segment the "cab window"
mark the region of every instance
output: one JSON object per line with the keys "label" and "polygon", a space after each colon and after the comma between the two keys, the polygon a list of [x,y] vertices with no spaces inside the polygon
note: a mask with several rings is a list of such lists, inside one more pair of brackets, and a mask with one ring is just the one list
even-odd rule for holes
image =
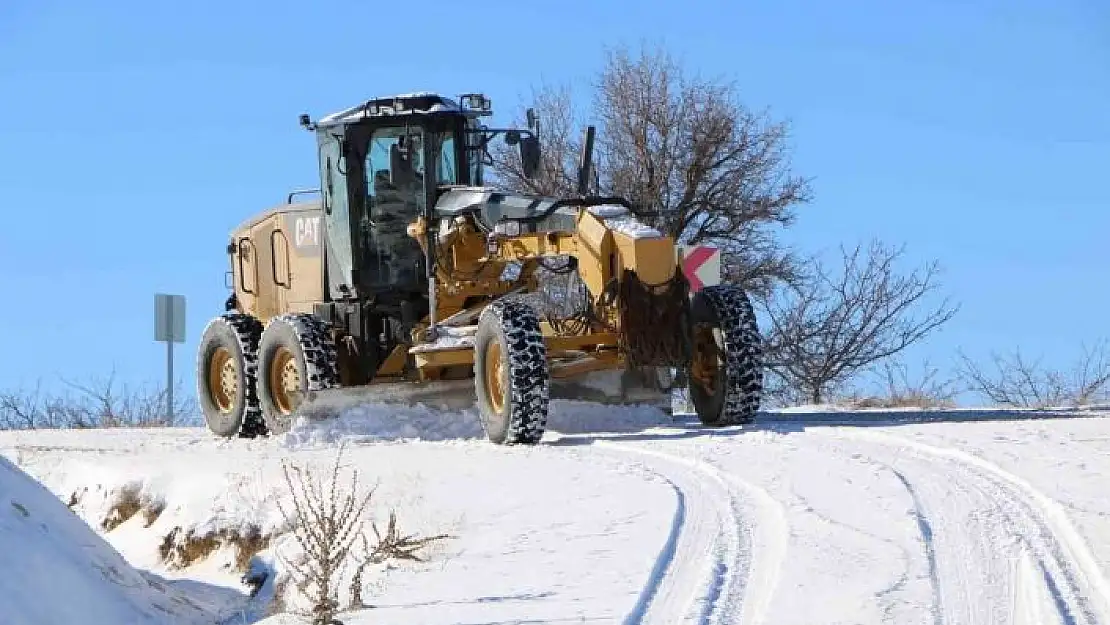
{"label": "cab window", "polygon": [[453,185],[458,183],[456,160],[456,147],[453,133],[439,133],[437,136],[439,143],[438,147],[439,153],[436,176],[437,184],[446,185]]}
{"label": "cab window", "polygon": [[380,128],[375,131],[370,139],[367,151],[365,171],[367,192],[371,199],[372,219],[385,209],[395,214],[399,213],[416,215],[424,203],[424,189],[423,185],[424,167],[422,160],[422,136],[418,130],[399,128]]}

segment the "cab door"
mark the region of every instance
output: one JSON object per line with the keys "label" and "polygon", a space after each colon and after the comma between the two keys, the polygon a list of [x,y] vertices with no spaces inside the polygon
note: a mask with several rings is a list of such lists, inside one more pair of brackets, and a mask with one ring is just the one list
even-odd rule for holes
{"label": "cab door", "polygon": [[424,273],[424,254],[418,242],[407,234],[407,227],[422,214],[426,196],[424,184],[423,134],[419,130],[396,127],[383,127],[375,130],[369,140],[364,167],[367,197],[367,215],[361,227],[369,244],[364,251],[367,279],[375,289],[400,288],[404,289],[421,288]]}
{"label": "cab door", "polygon": [[348,195],[348,187],[345,174],[350,168],[342,151],[339,139],[329,133],[319,133],[319,153],[321,178],[321,191],[323,203],[323,230],[325,269],[327,279],[326,292],[331,300],[342,299],[347,293],[347,289],[354,290],[353,271],[352,228]]}

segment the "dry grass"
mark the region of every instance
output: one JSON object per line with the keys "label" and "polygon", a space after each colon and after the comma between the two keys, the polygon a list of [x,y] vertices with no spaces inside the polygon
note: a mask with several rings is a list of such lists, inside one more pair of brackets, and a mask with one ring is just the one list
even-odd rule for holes
{"label": "dry grass", "polygon": [[954,408],[958,388],[954,379],[938,379],[939,370],[925,362],[918,377],[911,376],[909,369],[904,362],[886,362],[874,372],[878,377],[881,390],[878,394],[851,393],[843,395],[835,401],[838,405],[852,409],[899,409],[904,408],[927,409],[943,409]]}
{"label": "dry grass", "polygon": [[111,531],[131,518],[142,509],[141,491],[138,487],[129,485],[119,490],[115,499],[110,506],[108,511],[101,522],[101,527],[106,531]]}
{"label": "dry grass", "polygon": [[[141,512],[145,527],[150,527],[158,519],[165,508],[165,503],[161,500],[144,497],[140,486],[132,484],[123,487],[116,492],[115,497],[100,524],[105,531],[112,531]],[[73,492],[67,505],[72,508],[79,503],[81,498],[78,492]]]}
{"label": "dry grass", "polygon": [[249,570],[251,560],[256,554],[269,546],[272,537],[261,532],[259,527],[251,525],[243,532],[227,529],[199,534],[191,530],[186,532],[179,525],[164,537],[159,549],[160,557],[164,563],[174,568],[185,568],[207,558],[219,549],[229,546],[235,549],[235,572],[246,574]]}
{"label": "dry grass", "polygon": [[956,407],[955,402],[925,394],[910,393],[912,394],[885,396],[859,396],[847,398],[838,403],[846,407],[859,410],[868,409],[894,409],[907,408],[930,409],[947,409]]}

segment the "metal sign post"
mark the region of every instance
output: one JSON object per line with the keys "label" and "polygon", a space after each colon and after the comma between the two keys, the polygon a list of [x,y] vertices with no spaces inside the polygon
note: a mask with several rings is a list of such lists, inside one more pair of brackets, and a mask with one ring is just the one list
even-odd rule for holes
{"label": "metal sign post", "polygon": [[155,340],[167,343],[167,401],[166,412],[169,424],[173,422],[174,415],[173,392],[173,343],[182,343],[185,339],[185,297],[180,295],[155,294]]}

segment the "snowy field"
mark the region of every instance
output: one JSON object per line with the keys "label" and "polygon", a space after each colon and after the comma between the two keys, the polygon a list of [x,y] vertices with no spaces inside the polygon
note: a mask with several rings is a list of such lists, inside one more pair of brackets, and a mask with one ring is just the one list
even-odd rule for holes
{"label": "snowy field", "polygon": [[[253,441],[215,439],[202,429],[0,432],[0,505],[0,554],[20,567],[0,570],[0,623],[77,622],[84,624],[181,622],[293,624],[305,621],[268,613],[274,598],[294,603],[292,590],[274,581],[292,541],[277,531],[283,521],[274,499],[288,497],[280,462],[328,468],[340,442],[347,442],[345,457],[367,486],[377,485],[370,509],[375,520],[394,508],[404,532],[451,535],[427,552],[428,559],[369,568],[361,592],[368,607],[341,615],[346,624],[676,623],[809,625],[815,623],[1084,624],[1110,621],[1110,413],[954,412],[816,412],[812,409],[762,415],[756,425],[712,430],[647,409],[612,410],[584,403],[556,402],[551,427],[541,446],[509,449],[485,442],[473,416],[416,409],[357,407],[332,426],[299,427],[285,437]],[[15,466],[42,482],[58,498],[47,498]],[[264,581],[253,599],[243,571]],[[78,606],[83,618],[67,620]]]}

